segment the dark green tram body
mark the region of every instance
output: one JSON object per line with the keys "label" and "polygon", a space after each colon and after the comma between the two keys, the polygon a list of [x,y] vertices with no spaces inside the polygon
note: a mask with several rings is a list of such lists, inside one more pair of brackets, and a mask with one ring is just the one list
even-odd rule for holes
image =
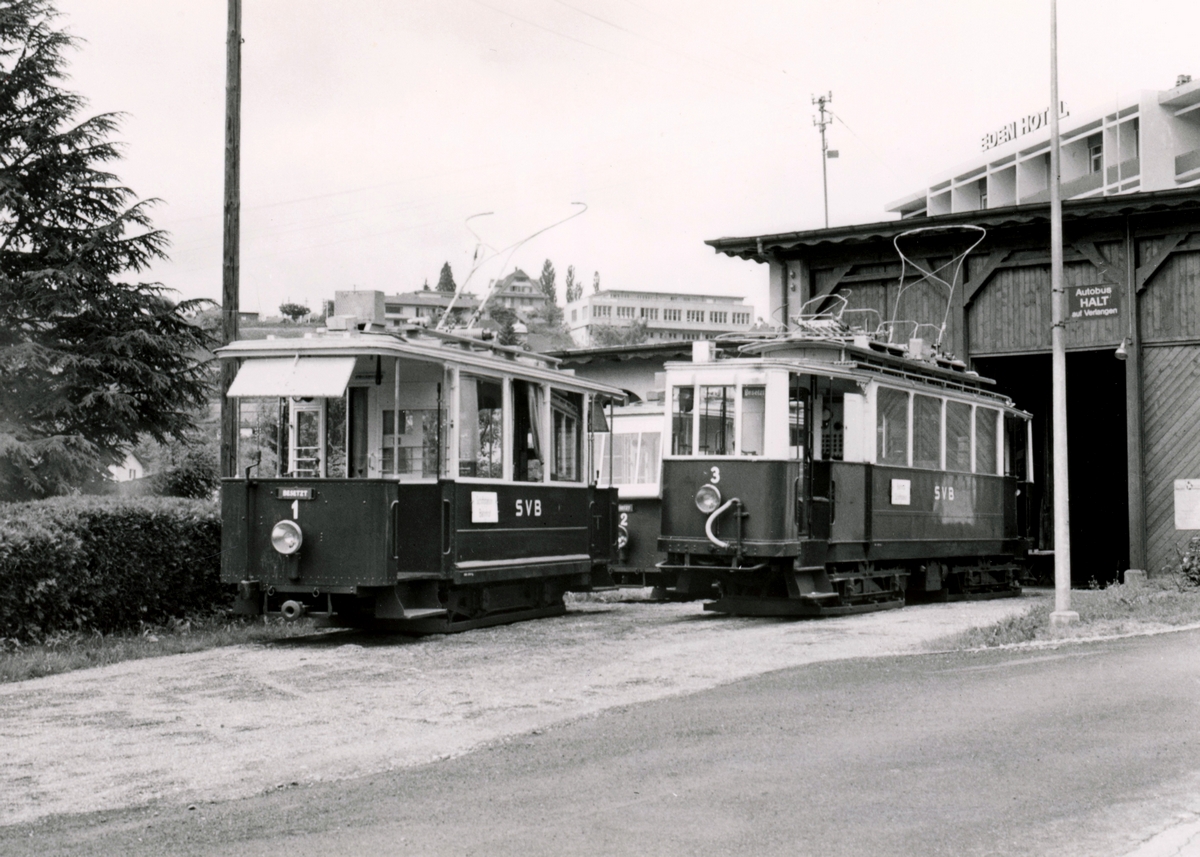
{"label": "dark green tram body", "polygon": [[[239,586],[236,609],[247,614],[310,615],[326,624],[420,633],[448,632],[564,613],[563,593],[612,584],[607,570],[616,553],[617,491],[589,481],[591,440],[584,421],[596,396],[620,392],[576,379],[533,361],[494,355],[477,344],[346,333],[346,337],[307,341],[239,343],[221,356],[240,356],[247,383],[233,389],[241,404],[239,476],[222,480],[222,580]],[[289,369],[285,364],[253,365],[288,353],[301,381],[281,381],[275,373]],[[347,367],[345,380],[327,377],[339,366]]]}
{"label": "dark green tram body", "polygon": [[660,569],[674,576],[677,594],[706,597],[715,586],[720,596],[705,609],[752,615],[835,615],[899,607],[907,600],[1000,597],[1018,594],[1031,537],[1025,506],[1031,496],[1027,416],[987,388],[988,382],[943,359],[912,360],[899,349],[847,336],[843,339],[780,339],[747,345],[741,357],[667,366],[668,414],[664,422],[663,507],[659,547],[667,556]]}

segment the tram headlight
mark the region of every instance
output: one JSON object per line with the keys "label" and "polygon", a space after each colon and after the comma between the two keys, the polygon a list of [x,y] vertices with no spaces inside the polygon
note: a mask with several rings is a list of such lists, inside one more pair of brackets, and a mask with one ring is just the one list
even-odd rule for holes
{"label": "tram headlight", "polygon": [[721,503],[721,496],[720,492],[716,486],[711,484],[704,484],[697,492],[695,496],[695,503],[698,510],[705,514],[710,514],[718,508]]}
{"label": "tram headlight", "polygon": [[281,520],[273,527],[270,537],[273,548],[282,555],[294,555],[301,547],[303,540],[303,534],[298,524],[290,520]]}

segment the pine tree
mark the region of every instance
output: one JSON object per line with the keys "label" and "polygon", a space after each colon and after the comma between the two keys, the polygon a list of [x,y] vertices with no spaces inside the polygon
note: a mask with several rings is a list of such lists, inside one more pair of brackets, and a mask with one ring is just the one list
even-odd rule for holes
{"label": "pine tree", "polygon": [[141,201],[106,168],[119,158],[118,146],[109,139],[119,123],[116,114],[102,114],[76,123],[85,99],[60,87],[66,75],[64,51],[75,46],[74,38],[55,26],[58,14],[48,0],[7,0],[0,5],[0,499],[15,499],[65,491],[87,480],[146,435],[163,442],[187,438],[197,410],[206,400],[211,372],[196,358],[210,342],[206,332],[186,319],[203,301],[171,302],[162,284],[127,281],[164,257],[168,236],[152,227],[147,209],[154,201]]}
{"label": "pine tree", "polygon": [[457,288],[455,283],[450,265],[447,260],[444,264],[440,272],[439,280],[437,286],[437,291],[441,292],[452,293],[456,292]]}
{"label": "pine tree", "polygon": [[557,304],[556,277],[556,273],[552,262],[548,259],[546,259],[539,279],[539,283],[542,291],[546,296],[550,304]]}

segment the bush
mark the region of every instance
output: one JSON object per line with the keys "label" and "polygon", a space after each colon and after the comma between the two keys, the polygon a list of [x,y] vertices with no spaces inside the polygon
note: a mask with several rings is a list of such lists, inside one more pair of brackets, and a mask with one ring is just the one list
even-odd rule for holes
{"label": "bush", "polygon": [[220,582],[220,519],[216,503],[163,498],[66,497],[26,503],[0,503],[0,637],[35,642],[51,634],[74,631],[109,633],[123,631],[208,609],[225,599]]}
{"label": "bush", "polygon": [[1179,573],[1183,580],[1194,586],[1200,586],[1200,536],[1194,536],[1189,541],[1182,554],[1179,566]]}

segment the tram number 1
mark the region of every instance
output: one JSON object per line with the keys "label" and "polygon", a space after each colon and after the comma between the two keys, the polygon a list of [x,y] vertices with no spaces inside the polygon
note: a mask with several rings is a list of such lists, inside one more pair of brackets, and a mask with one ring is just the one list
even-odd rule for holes
{"label": "tram number 1", "polygon": [[534,500],[526,500],[516,499],[516,517],[533,517],[542,515],[542,507],[540,499]]}
{"label": "tram number 1", "polygon": [[934,485],[934,501],[940,500],[953,501],[954,499],[954,490],[953,486],[948,486]]}

